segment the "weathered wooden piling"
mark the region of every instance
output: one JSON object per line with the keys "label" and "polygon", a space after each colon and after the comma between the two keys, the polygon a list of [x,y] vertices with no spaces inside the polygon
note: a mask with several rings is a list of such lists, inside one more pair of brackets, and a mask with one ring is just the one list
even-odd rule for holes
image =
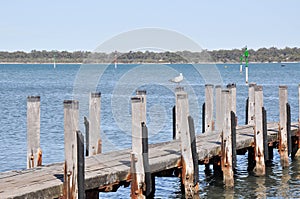
{"label": "weathered wooden piling", "polygon": [[273,143],[269,143],[267,137],[268,137],[267,132],[268,131],[267,126],[267,112],[265,108],[263,106],[262,109],[262,115],[263,119],[262,121],[263,125],[263,129],[264,149],[264,157],[266,165],[267,166],[271,164],[269,164],[273,157]]}
{"label": "weathered wooden piling", "polygon": [[[182,172],[181,176],[182,184],[184,192],[186,198],[190,198],[197,197],[198,195],[199,187],[194,175],[195,171],[194,161],[192,149],[191,147],[194,140],[191,140],[191,135],[193,132],[191,134],[190,129],[191,130],[193,131],[194,127],[192,127],[193,123],[190,118],[190,124],[189,121],[188,117],[189,115],[189,111],[188,96],[186,92],[182,92],[179,94],[178,92],[177,97],[178,111],[180,116],[178,119],[178,130],[181,134],[181,154]],[[192,146],[196,147],[195,145]]]}
{"label": "weathered wooden piling", "polygon": [[102,149],[102,143],[100,135],[101,115],[101,95],[100,91],[95,93],[91,93],[90,95],[89,106],[89,123],[88,140],[88,144],[87,146],[88,150],[88,154],[89,156],[94,155],[101,153]]}
{"label": "weathered wooden piling", "polygon": [[256,83],[251,83],[249,84],[248,93],[249,91],[248,96],[248,110],[247,108],[248,112],[247,117],[248,119],[247,124],[251,125],[255,125],[254,117],[255,115],[255,107],[254,109],[255,103],[255,91]]}
{"label": "weathered wooden piling", "polygon": [[287,108],[286,104],[288,103],[288,97],[287,86],[283,85],[282,85],[280,86],[279,87],[279,115],[280,113],[279,120],[280,118],[279,125],[279,144],[278,148],[280,156],[282,166],[286,168],[289,164],[288,155],[288,141],[287,122]]}
{"label": "weathered wooden piling", "polygon": [[144,121],[146,113],[142,112],[147,109],[145,109],[146,104],[144,104],[144,101],[142,96],[131,97],[132,111],[132,142],[131,165],[131,198],[145,198],[143,191],[145,188],[145,174],[143,157],[142,136],[142,123],[146,123]]}
{"label": "weathered wooden piling", "polygon": [[232,141],[231,139],[232,147],[232,167],[233,171],[235,171],[237,166],[237,158],[236,141],[236,128],[237,124],[236,115],[232,110],[231,113],[231,135]]}
{"label": "weathered wooden piling", "polygon": [[297,137],[295,139],[295,145],[299,146],[298,147],[296,154],[295,152],[295,156],[298,160],[300,157],[300,83],[298,86],[298,107],[299,105],[298,112],[298,130]]}
{"label": "weathered wooden piling", "polygon": [[214,121],[213,117],[214,105],[214,85],[210,84],[206,84],[205,87],[205,132],[210,132],[214,130]]}
{"label": "weathered wooden piling", "polygon": [[64,187],[63,194],[65,198],[76,199],[78,198],[78,178],[77,173],[78,175],[77,160],[77,138],[76,133],[79,129],[79,102],[74,100],[64,100],[64,140],[65,155],[64,174]]}
{"label": "weathered wooden piling", "polygon": [[84,199],[85,197],[85,165],[84,148],[84,138],[81,132],[79,131],[76,132],[77,146],[77,162],[78,180],[78,198],[80,199]]}
{"label": "weathered wooden piling", "polygon": [[231,111],[235,112],[233,113],[236,114],[236,84],[232,83],[233,84],[228,84],[227,86],[227,90],[228,88],[230,92],[231,108]]}
{"label": "weathered wooden piling", "polygon": [[256,86],[255,89],[255,129],[254,134],[255,148],[254,153],[255,151],[255,162],[256,162],[254,170],[255,175],[260,176],[266,175],[265,174],[265,167],[264,148],[264,140],[266,139],[264,136],[263,131],[263,93],[262,86]]}
{"label": "weathered wooden piling", "polygon": [[40,147],[40,96],[28,96],[27,101],[27,168],[31,168],[42,165],[42,151]]}
{"label": "weathered wooden piling", "polygon": [[178,106],[180,106],[178,100],[178,95],[180,95],[184,93],[184,88],[182,87],[176,87],[175,90],[175,97],[176,101],[175,110],[175,129],[176,127],[175,133],[175,137],[173,132],[173,138],[178,139],[180,138],[180,134],[181,132],[179,131],[180,119],[182,117],[181,112],[181,107]]}
{"label": "weathered wooden piling", "polygon": [[223,180],[226,187],[232,187],[234,186],[232,157],[232,145],[231,124],[231,107],[230,92],[227,88],[226,90],[222,90],[222,94],[223,120],[223,124],[222,133],[221,138],[222,136],[221,149],[221,155],[222,153],[221,159],[221,163],[223,174]]}
{"label": "weathered wooden piling", "polygon": [[148,137],[148,129],[145,123],[143,121],[142,123],[142,150],[143,162],[145,174],[145,186],[147,186],[143,189],[145,197],[148,198],[153,198],[155,191],[155,176],[151,174],[151,172],[149,164],[149,156]]}
{"label": "weathered wooden piling", "polygon": [[220,85],[216,85],[215,87],[216,97],[216,116],[215,129],[219,131],[223,130],[222,129],[222,124],[223,120],[222,118],[223,114],[222,116],[221,98],[222,89]]}

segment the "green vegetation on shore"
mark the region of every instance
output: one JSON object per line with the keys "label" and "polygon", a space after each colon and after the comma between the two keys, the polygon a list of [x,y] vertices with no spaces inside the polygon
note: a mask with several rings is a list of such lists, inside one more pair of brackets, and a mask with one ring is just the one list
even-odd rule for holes
{"label": "green vegetation on shore", "polygon": [[[215,50],[211,51],[205,50],[201,52],[179,51],[180,52],[153,52],[147,51],[143,52],[139,51],[135,52],[131,51],[126,53],[115,52],[109,53],[99,53],[84,51],[66,52],[68,51],[41,51],[33,50],[28,53],[22,51],[10,52],[0,52],[0,63],[53,63],[54,61],[58,63],[109,63],[114,62],[115,56],[117,56],[117,62],[120,63],[201,63],[206,62],[229,63],[239,63],[241,54],[243,54],[242,49],[233,49],[231,50]],[[300,62],[300,48],[291,48],[287,47],[283,49],[278,49],[274,47],[270,48],[261,48],[257,50],[249,49],[249,62]]]}

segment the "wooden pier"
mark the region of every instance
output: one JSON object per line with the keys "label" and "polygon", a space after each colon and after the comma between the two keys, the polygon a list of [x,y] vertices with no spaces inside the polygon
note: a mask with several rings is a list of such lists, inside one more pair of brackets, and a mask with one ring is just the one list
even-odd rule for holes
{"label": "wooden pier", "polygon": [[[281,116],[282,121],[274,123],[266,123],[266,114],[263,106],[262,87],[251,84],[250,88],[255,87],[253,91],[249,89],[251,97],[248,110],[256,110],[252,113],[246,113],[249,117],[246,125],[236,126],[235,108],[233,106],[235,92],[226,89],[220,94],[218,89],[217,101],[221,104],[216,105],[220,111],[218,118],[223,118],[223,122],[216,121],[218,127],[214,130],[211,113],[206,113],[210,119],[206,124],[211,129],[195,136],[193,121],[189,114],[187,95],[182,88],[177,89],[175,96],[176,102],[174,117],[174,140],[167,142],[148,145],[146,118],[146,92],[140,91],[131,99],[132,105],[133,145],[131,149],[101,153],[101,137],[89,134],[89,139],[96,141],[90,150],[89,156],[84,157],[82,132],[78,131],[78,101],[64,101],[65,125],[65,148],[66,158],[65,162],[41,166],[31,165],[29,169],[20,171],[11,171],[0,173],[0,198],[85,198],[99,198],[98,193],[115,191],[121,186],[131,186],[131,198],[151,198],[155,190],[154,176],[173,176],[181,177],[183,190],[186,198],[197,198],[199,189],[198,178],[198,164],[213,164],[214,169],[223,171],[224,184],[228,187],[233,187],[233,175],[236,165],[236,154],[244,156],[248,150],[249,171],[253,171],[257,176],[265,175],[265,162],[272,159],[273,148],[278,148],[283,168],[289,166],[289,155],[294,159],[299,153],[300,144],[299,121],[291,123],[289,106],[287,102],[286,87],[279,87]],[[28,113],[34,112],[38,114],[38,117],[29,117],[28,123],[35,123],[36,129],[29,128],[39,139],[39,109],[39,97],[29,97]],[[99,129],[99,117],[97,113],[96,118],[85,119],[87,133],[89,129]],[[34,143],[34,159],[29,155],[28,160],[33,160],[39,159],[40,164],[42,159],[37,157],[42,148]],[[97,94],[91,94],[94,107],[100,108],[99,99],[101,95]],[[28,145],[28,152],[33,151]],[[214,111],[208,107],[204,110]],[[98,111],[91,106],[90,110]],[[210,96],[206,100],[212,101]],[[92,118],[96,114],[89,114]]]}

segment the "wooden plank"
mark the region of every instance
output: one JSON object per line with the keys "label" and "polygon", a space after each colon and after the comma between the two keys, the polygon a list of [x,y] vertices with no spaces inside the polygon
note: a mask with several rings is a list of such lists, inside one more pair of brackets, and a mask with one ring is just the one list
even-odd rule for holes
{"label": "wooden plank", "polygon": [[255,161],[256,163],[254,168],[254,172],[256,176],[261,176],[265,175],[265,166],[264,149],[264,145],[263,126],[263,93],[262,86],[256,86],[255,89],[255,129],[254,133],[255,149],[254,151],[255,155]]}
{"label": "wooden plank", "polygon": [[40,96],[28,96],[27,99],[27,168],[31,168],[42,165],[42,151],[40,147]]}
{"label": "wooden plank", "polygon": [[282,168],[283,166],[284,168],[289,166],[288,153],[288,146],[287,127],[287,112],[286,105],[288,102],[288,97],[287,86],[282,85],[280,86],[279,87],[279,115],[280,113],[279,120],[280,118],[279,125],[280,132],[279,135],[279,151]]}
{"label": "wooden plank", "polygon": [[89,140],[88,147],[88,152],[89,156],[94,155],[101,153],[102,149],[102,143],[100,135],[101,117],[101,95],[100,91],[95,93],[91,93],[90,95],[89,106],[89,125],[88,142]]}
{"label": "wooden plank", "polygon": [[214,121],[213,117],[214,107],[214,85],[210,84],[206,84],[205,87],[205,132],[210,132],[214,130]]}
{"label": "wooden plank", "polygon": [[64,127],[65,145],[64,150],[65,148],[65,152],[64,175],[64,196],[68,198],[73,198],[77,199],[78,197],[78,190],[77,167],[77,144],[76,133],[79,129],[79,102],[75,100],[65,100],[64,103]]}
{"label": "wooden plank", "polygon": [[[57,163],[32,169],[20,171],[12,171],[0,173],[0,198],[11,198],[15,197],[28,198],[57,198],[62,195],[63,185],[63,163]],[[94,190],[107,185],[130,181],[130,158],[129,156],[131,149],[125,149],[123,150],[110,152],[96,155],[91,157],[87,157],[85,163],[86,168],[85,179],[86,190]],[[167,142],[154,144],[149,145],[149,161],[151,173],[154,173],[169,169],[176,168],[180,165],[181,154],[180,153],[180,144],[179,140],[175,140]],[[196,143],[198,156],[198,160],[201,161],[208,157],[218,156],[221,150],[220,143],[220,132],[213,132],[210,134],[201,134],[196,137]],[[253,126],[239,126],[237,129],[237,150],[251,146],[254,141]],[[268,123],[268,142],[278,141],[278,123]],[[292,136],[296,135],[298,131],[298,122],[294,122],[291,126]]]}

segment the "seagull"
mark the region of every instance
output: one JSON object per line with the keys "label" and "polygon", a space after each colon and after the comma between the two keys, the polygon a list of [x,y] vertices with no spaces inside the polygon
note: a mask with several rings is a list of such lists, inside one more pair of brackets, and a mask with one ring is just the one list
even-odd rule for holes
{"label": "seagull", "polygon": [[180,76],[174,77],[175,78],[168,80],[175,83],[179,83],[178,84],[183,80],[183,76],[181,72],[179,75]]}

